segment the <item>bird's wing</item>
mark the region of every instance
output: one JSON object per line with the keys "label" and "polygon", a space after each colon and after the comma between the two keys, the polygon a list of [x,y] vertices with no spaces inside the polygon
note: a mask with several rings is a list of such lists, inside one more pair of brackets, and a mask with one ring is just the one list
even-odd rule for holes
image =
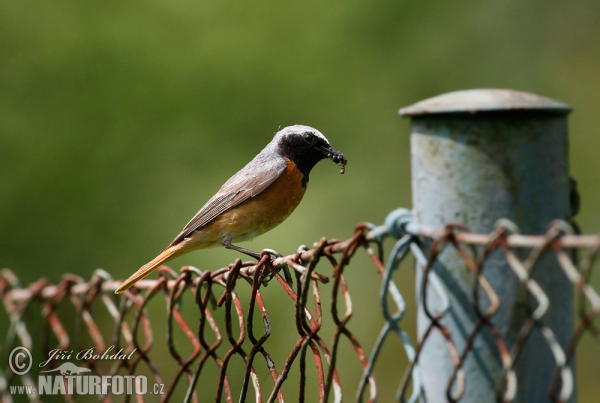
{"label": "bird's wing", "polygon": [[168,247],[180,242],[194,232],[210,222],[224,212],[263,192],[268,187],[284,172],[287,167],[287,162],[283,158],[279,158],[273,161],[263,161],[259,158],[256,158],[245,167],[229,179],[221,188],[198,212],[171,243]]}

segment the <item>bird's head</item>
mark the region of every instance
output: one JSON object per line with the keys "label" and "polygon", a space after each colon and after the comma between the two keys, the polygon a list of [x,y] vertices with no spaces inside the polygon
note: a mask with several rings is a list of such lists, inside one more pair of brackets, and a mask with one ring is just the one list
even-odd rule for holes
{"label": "bird's head", "polygon": [[300,125],[293,125],[285,128],[279,131],[275,136],[272,143],[275,143],[278,153],[282,156],[288,158],[294,162],[307,179],[310,171],[319,161],[326,158],[330,159],[337,164],[341,164],[341,173],[344,173],[347,160],[343,154],[333,149],[326,137],[320,132],[312,127]]}

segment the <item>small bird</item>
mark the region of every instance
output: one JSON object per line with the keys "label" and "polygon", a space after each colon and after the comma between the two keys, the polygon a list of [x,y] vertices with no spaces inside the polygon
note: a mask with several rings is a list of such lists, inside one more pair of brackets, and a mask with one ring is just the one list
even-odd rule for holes
{"label": "small bird", "polygon": [[327,158],[342,166],[340,172],[344,173],[347,160],[340,152],[334,150],[324,135],[312,127],[300,125],[293,125],[285,128],[276,133],[272,141],[248,164],[228,180],[214,196],[205,204],[168,246],[159,253],[157,257],[142,267],[119,286],[115,293],[120,294],[151,273],[165,262],[194,250],[207,248],[221,245],[228,249],[233,249],[256,258],[260,258],[260,254],[234,245],[232,243],[251,239],[274,228],[285,220],[299,204],[306,190],[311,169],[321,160]]}

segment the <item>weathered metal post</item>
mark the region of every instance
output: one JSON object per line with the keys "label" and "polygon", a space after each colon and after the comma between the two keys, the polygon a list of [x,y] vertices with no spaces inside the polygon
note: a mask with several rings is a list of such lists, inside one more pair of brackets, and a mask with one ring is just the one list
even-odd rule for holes
{"label": "weathered metal post", "polygon": [[[569,197],[567,115],[571,109],[568,105],[537,95],[509,90],[482,89],[452,92],[428,99],[400,110],[400,114],[411,118],[412,185],[414,212],[419,223],[440,227],[450,222],[463,222],[472,232],[491,233],[498,218],[507,218],[516,223],[522,234],[544,234],[552,219],[568,219],[570,214]],[[460,354],[465,346],[465,340],[477,320],[473,302],[473,277],[460,259],[452,252],[445,252],[434,269],[443,281],[451,303],[451,310],[442,320],[450,331]],[[485,276],[499,296],[501,305],[493,320],[510,349],[530,312],[530,297],[503,257],[498,254],[491,257],[484,268]],[[515,363],[519,391],[514,402],[544,402],[549,400],[549,387],[556,366],[552,353],[539,331],[533,330]],[[477,338],[465,362],[466,390],[461,402],[494,402],[497,398],[494,392],[495,382],[503,371],[490,330],[485,330]],[[549,298],[550,307],[542,319],[554,332],[557,340],[564,349],[573,326],[572,286],[554,260],[544,259],[533,275]],[[419,360],[428,402],[447,402],[446,389],[454,369],[444,338],[437,331],[425,343]],[[429,323],[421,308],[418,318],[419,340]]]}

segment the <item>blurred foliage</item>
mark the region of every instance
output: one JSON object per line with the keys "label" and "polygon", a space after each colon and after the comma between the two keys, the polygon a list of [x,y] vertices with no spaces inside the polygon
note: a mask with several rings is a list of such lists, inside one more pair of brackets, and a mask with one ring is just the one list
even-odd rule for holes
{"label": "blurred foliage", "polygon": [[[151,0],[143,3],[111,1],[104,2],[5,0],[0,7],[0,265],[14,269],[26,284],[44,275],[56,282],[62,273],[71,272],[88,279],[95,268],[102,267],[120,279],[130,274],[164,247],[220,185],[255,155],[280,127],[298,123],[317,127],[350,159],[345,176],[329,162],[322,162],[311,176],[310,189],[300,207],[282,226],[245,246],[258,250],[267,246],[290,254],[299,244],[315,242],[321,236],[347,238],[358,221],[382,222],[387,212],[398,206],[411,206],[408,122],[397,116],[398,108],[447,91],[481,87],[511,88],[546,95],[574,106],[570,120],[571,172],[578,180],[583,202],[579,220],[585,233],[600,229],[598,172],[600,168],[597,106],[600,102],[599,2],[516,1],[492,2],[282,2],[242,3]],[[214,269],[238,257],[234,252],[217,249],[181,257],[173,265],[191,264],[203,269]],[[596,386],[588,375],[599,369],[597,352],[594,360],[581,356],[580,397]]]}

